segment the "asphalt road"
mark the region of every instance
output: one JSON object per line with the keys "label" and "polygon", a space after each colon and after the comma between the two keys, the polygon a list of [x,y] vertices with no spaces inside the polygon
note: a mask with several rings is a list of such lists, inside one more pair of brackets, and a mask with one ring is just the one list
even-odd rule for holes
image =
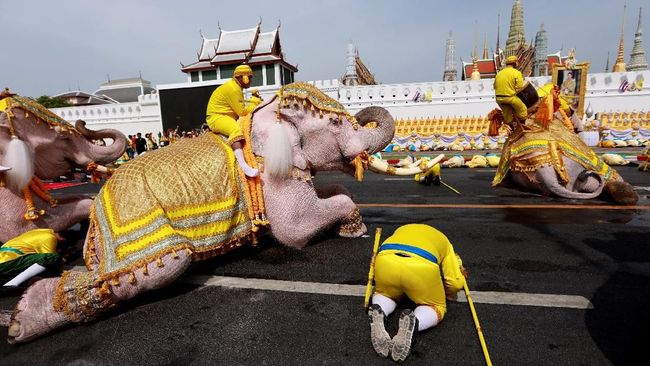
{"label": "asphalt road", "polygon": [[[494,169],[444,169],[443,180],[460,191],[460,196],[443,187],[419,185],[410,180],[367,173],[363,184],[337,173],[319,173],[315,184],[342,183],[351,190],[369,229],[368,237],[346,240],[325,232],[301,251],[284,247],[266,235],[257,247],[248,247],[221,257],[195,264],[184,277],[165,289],[142,295],[92,324],[67,328],[28,344],[13,346],[0,342],[1,365],[185,365],[386,365],[394,363],[376,355],[370,345],[368,319],[362,308],[363,297],[353,296],[195,285],[196,276],[222,276],[249,279],[266,279],[363,286],[366,282],[375,228],[382,227],[385,236],[402,224],[418,222],[435,226],[448,236],[470,271],[469,283],[471,291],[504,294],[541,294],[582,296],[592,304],[590,309],[479,303],[475,305],[494,365],[588,365],[635,364],[645,358],[650,341],[650,243],[650,173],[642,173],[629,166],[616,169],[636,188],[642,198],[636,210],[619,210],[602,201],[572,201],[490,187]],[[421,334],[406,364],[482,365],[484,360],[467,302],[452,302],[442,324]],[[0,297],[0,309],[12,309],[19,297]],[[98,188],[89,184],[64,191],[90,194]],[[390,334],[396,333],[398,312],[387,321]],[[6,338],[6,329],[0,329],[0,338]]]}

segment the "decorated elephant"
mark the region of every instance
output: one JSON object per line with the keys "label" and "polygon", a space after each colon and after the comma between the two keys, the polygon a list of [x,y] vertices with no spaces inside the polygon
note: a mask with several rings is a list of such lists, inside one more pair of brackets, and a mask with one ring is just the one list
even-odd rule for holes
{"label": "decorated elephant", "polygon": [[[40,180],[57,178],[76,167],[86,168],[90,165],[105,164],[116,160],[125,151],[126,137],[118,131],[109,129],[96,131],[87,130],[83,121],[78,121],[74,127],[33,100],[4,92],[0,96],[0,163],[12,169],[0,173],[0,242],[5,242],[25,232],[39,228],[50,228],[56,231],[61,231],[88,217],[92,203],[91,199],[83,197],[66,197],[54,200],[43,187]],[[110,137],[115,142],[108,146],[97,146],[92,140]]]}
{"label": "decorated elephant", "polygon": [[[387,111],[378,107],[369,107],[351,117],[340,104],[309,84],[297,83],[285,86],[270,100],[256,108],[250,118],[240,119],[248,143],[244,149],[250,164],[257,163],[262,175],[247,179],[235,166],[233,153],[221,136],[209,132],[195,139],[184,139],[167,147],[146,154],[118,168],[99,193],[91,210],[90,225],[84,249],[87,272],[64,272],[61,278],[43,279],[28,288],[14,311],[8,330],[9,342],[25,342],[66,324],[88,322],[118,303],[145,291],[162,287],[179,277],[193,261],[220,254],[254,239],[257,232],[267,226],[280,242],[295,247],[302,247],[317,233],[331,226],[343,237],[358,237],[367,231],[357,207],[344,187],[336,185],[315,189],[311,176],[317,171],[338,170],[361,178],[365,167],[394,174],[413,174],[429,168],[393,168],[369,155],[379,151],[392,140],[395,122]],[[377,122],[375,127],[365,127],[371,121]]]}
{"label": "decorated elephant", "polygon": [[[538,91],[540,98],[536,104],[530,108],[528,118],[520,122],[515,119],[508,128],[511,132],[502,150],[502,155],[492,186],[508,186],[525,190],[572,199],[591,199],[601,196],[618,204],[633,205],[638,201],[638,196],[631,185],[623,180],[617,172],[611,168],[587,146],[574,131],[574,126],[571,120],[561,108],[556,92],[546,85]],[[491,135],[495,135],[504,122],[500,109],[495,109],[489,114]]]}

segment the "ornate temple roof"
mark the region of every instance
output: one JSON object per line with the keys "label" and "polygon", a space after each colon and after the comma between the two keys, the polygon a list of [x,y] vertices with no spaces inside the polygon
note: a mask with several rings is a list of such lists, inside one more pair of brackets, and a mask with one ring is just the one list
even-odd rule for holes
{"label": "ornate temple roof", "polygon": [[521,45],[526,46],[526,42],[524,30],[524,16],[523,7],[520,0],[516,0],[512,8],[509,33],[506,43],[505,55],[508,56],[513,55],[517,55],[518,49]]}
{"label": "ornate temple roof", "polygon": [[346,71],[340,80],[344,85],[377,85],[378,83],[373,75],[365,65],[359,55],[358,51],[351,40],[347,48],[347,60]]}
{"label": "ornate temple roof", "polygon": [[275,29],[269,32],[261,32],[260,23],[256,27],[242,30],[228,31],[220,29],[219,37],[214,39],[202,37],[202,41],[201,48],[197,55],[197,61],[189,65],[182,65],[181,71],[186,73],[194,71],[214,69],[217,66],[221,65],[247,63],[250,65],[273,63],[280,62],[295,72],[297,67],[285,61],[280,42],[279,35],[279,26]]}
{"label": "ornate temple roof", "polygon": [[[497,67],[494,59],[478,59],[477,62],[478,70],[482,78],[495,78],[497,71]],[[462,62],[463,66],[461,78],[464,80],[469,79],[469,78],[473,71],[473,62]]]}

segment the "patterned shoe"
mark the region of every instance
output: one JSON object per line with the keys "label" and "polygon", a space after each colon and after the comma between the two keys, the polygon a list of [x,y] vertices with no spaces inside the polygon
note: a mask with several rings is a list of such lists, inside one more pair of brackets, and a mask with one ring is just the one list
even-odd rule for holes
{"label": "patterned shoe", "polygon": [[368,310],[368,314],[370,322],[371,338],[372,345],[375,351],[382,357],[388,357],[392,345],[392,341],[389,335],[385,329],[384,320],[385,322],[385,315],[380,306],[376,304],[372,304]]}
{"label": "patterned shoe", "polygon": [[399,321],[399,328],[398,332],[393,339],[392,352],[391,356],[393,360],[399,363],[403,362],[408,356],[410,354],[411,348],[414,343],[418,328],[418,321],[412,310],[406,309],[401,313]]}

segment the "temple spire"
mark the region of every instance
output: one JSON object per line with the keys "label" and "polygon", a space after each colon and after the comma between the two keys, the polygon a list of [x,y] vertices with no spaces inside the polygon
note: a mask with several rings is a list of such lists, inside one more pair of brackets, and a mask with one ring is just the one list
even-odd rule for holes
{"label": "temple spire", "polygon": [[477,37],[478,39],[477,30],[477,21],[475,22],[474,41],[474,49],[472,57],[473,63],[473,68],[470,77],[471,80],[479,80],[480,78],[480,73],[478,68],[478,64],[477,60],[478,56],[478,46],[477,41],[478,43]]}
{"label": "temple spire", "polygon": [[624,8],[622,25],[621,30],[621,35],[616,62],[613,68],[613,72],[626,72],[626,66],[624,60],[624,30],[626,10],[626,4],[624,4]]}
{"label": "temple spire", "polygon": [[356,69],[356,49],[354,45],[350,39],[347,48],[347,55],[346,71],[342,81],[344,85],[350,86],[354,86],[359,85],[359,78]]}
{"label": "temple spire", "polygon": [[497,52],[498,55],[500,48],[500,13],[498,14],[497,31],[496,47],[495,51]]}
{"label": "temple spire", "polygon": [[534,42],[535,46],[534,68],[533,73],[534,76],[544,76],[548,75],[548,56],[547,36],[546,31],[544,28],[544,24],[542,23],[539,30],[536,34]]}
{"label": "temple spire", "polygon": [[642,9],[640,6],[639,11],[639,16],[637,28],[635,35],[634,43],[632,51],[631,51],[629,64],[627,67],[627,71],[637,71],[644,70],[648,69],[648,64],[646,58],[642,40]]}
{"label": "temple spire", "polygon": [[484,39],[483,60],[488,59],[489,59],[488,45],[487,40],[487,34],[485,34]]}
{"label": "temple spire", "polygon": [[524,20],[523,7],[520,0],[515,0],[511,13],[510,27],[508,37],[506,43],[505,56],[515,55],[517,50],[520,45],[526,46],[526,42],[524,28]]}
{"label": "temple spire", "polygon": [[455,81],[457,78],[457,73],[455,55],[455,43],[453,38],[452,31],[450,31],[449,36],[446,42],[446,46],[445,65],[443,76],[443,81]]}

